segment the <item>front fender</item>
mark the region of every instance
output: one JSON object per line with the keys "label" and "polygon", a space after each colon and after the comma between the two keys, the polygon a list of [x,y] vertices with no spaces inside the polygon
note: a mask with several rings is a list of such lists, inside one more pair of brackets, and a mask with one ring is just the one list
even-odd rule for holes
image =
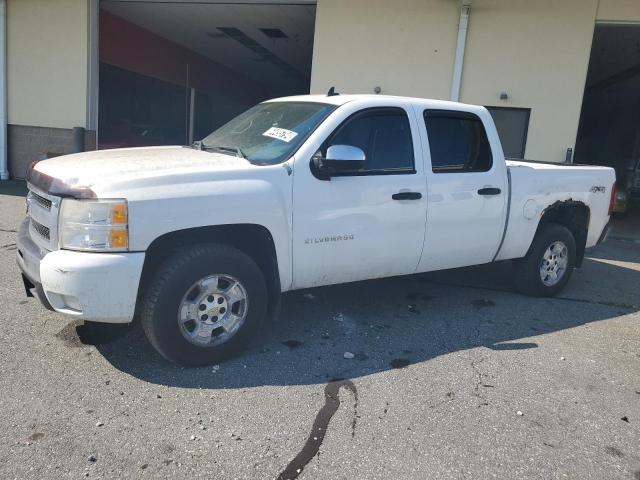
{"label": "front fender", "polygon": [[129,202],[130,251],[146,251],[154,240],[171,232],[209,226],[241,224],[250,224],[262,226],[268,230],[274,241],[280,275],[280,282],[283,290],[289,289],[292,283],[291,270],[290,234],[291,230],[290,196],[286,195],[287,188],[267,180],[253,179],[238,179],[174,186],[169,186],[147,189],[144,195],[133,195]]}

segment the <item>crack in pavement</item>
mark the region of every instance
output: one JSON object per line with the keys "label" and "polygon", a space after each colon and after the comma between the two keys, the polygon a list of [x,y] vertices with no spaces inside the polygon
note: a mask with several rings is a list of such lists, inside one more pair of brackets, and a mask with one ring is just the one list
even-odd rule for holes
{"label": "crack in pavement", "polygon": [[480,388],[483,383],[483,374],[478,367],[478,365],[484,362],[485,358],[483,357],[477,361],[472,358],[470,363],[473,373],[476,378],[476,383],[475,381],[473,396],[477,398],[480,402],[477,406],[478,408],[489,405],[487,398],[482,395]]}
{"label": "crack in pavement", "polygon": [[354,397],[354,407],[353,420],[351,426],[351,436],[354,437],[357,419],[358,393],[354,384],[351,380],[339,379],[327,383],[324,390],[325,401],[315,418],[312,429],[302,449],[296,456],[276,478],[279,480],[293,480],[298,477],[313,458],[319,455],[319,449],[325,437],[329,423],[340,406],[339,390],[343,387],[352,393]]}
{"label": "crack in pavement", "polygon": [[[489,406],[488,400],[480,393],[480,386],[483,382],[483,375],[478,366],[480,363],[484,362],[485,357],[481,357],[477,360],[473,358],[474,354],[473,350],[469,350],[469,355],[471,359],[470,366],[476,379],[472,395],[478,399],[480,403],[476,407]],[[473,327],[474,332],[473,337],[476,337],[470,339],[472,344],[481,345],[481,328],[484,315],[479,311],[476,316],[477,321]],[[478,310],[487,306],[494,307],[495,303],[490,300],[475,300],[471,302]]]}

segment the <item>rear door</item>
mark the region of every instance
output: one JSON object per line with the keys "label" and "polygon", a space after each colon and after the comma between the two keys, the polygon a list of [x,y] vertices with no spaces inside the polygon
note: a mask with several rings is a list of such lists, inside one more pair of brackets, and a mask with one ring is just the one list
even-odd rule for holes
{"label": "rear door", "polygon": [[[429,207],[424,248],[418,271],[426,271],[458,267],[491,262],[497,251],[503,234],[508,193],[505,162],[503,158],[495,158],[493,152],[502,152],[496,134],[489,139],[482,120],[477,114],[457,111],[425,109],[419,112],[425,157],[425,166],[429,193],[428,198]],[[484,111],[489,120],[489,113]]]}
{"label": "rear door", "polygon": [[297,158],[294,176],[293,255],[294,287],[300,288],[411,273],[416,270],[423,245],[426,219],[426,186],[418,126],[411,106],[405,102],[389,100],[388,104],[373,108],[364,108],[349,104],[341,107],[335,119],[337,127],[311,148],[323,156],[330,145],[348,145],[360,148],[366,153],[365,170],[333,177],[328,181],[317,178],[310,167],[310,156]]}

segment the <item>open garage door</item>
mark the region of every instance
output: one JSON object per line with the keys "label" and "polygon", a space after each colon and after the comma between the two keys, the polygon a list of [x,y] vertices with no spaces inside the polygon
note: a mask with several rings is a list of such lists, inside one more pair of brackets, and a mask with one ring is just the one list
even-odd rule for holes
{"label": "open garage door", "polygon": [[616,171],[618,196],[616,207],[619,217],[628,217],[624,223],[618,221],[617,232],[640,238],[640,219],[637,204],[628,200],[632,198],[640,199],[640,24],[622,24],[598,23],[595,28],[576,147],[575,162],[613,167]]}
{"label": "open garage door", "polygon": [[236,2],[201,1],[136,1],[102,0],[100,4],[99,53],[100,58],[98,148],[109,148],[153,145],[188,144],[200,139],[242,111],[266,98],[309,93],[315,20],[315,1],[299,1],[264,2],[260,0]]}

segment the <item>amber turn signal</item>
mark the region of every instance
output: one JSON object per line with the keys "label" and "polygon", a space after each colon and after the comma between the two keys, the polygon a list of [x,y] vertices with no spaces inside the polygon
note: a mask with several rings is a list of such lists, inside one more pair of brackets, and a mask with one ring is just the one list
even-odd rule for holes
{"label": "amber turn signal", "polygon": [[116,224],[121,225],[126,224],[128,220],[127,215],[127,208],[126,204],[122,203],[114,203],[111,208],[111,218],[112,224]]}
{"label": "amber turn signal", "polygon": [[110,243],[111,248],[128,248],[128,234],[127,229],[116,229],[114,228],[110,230]]}

